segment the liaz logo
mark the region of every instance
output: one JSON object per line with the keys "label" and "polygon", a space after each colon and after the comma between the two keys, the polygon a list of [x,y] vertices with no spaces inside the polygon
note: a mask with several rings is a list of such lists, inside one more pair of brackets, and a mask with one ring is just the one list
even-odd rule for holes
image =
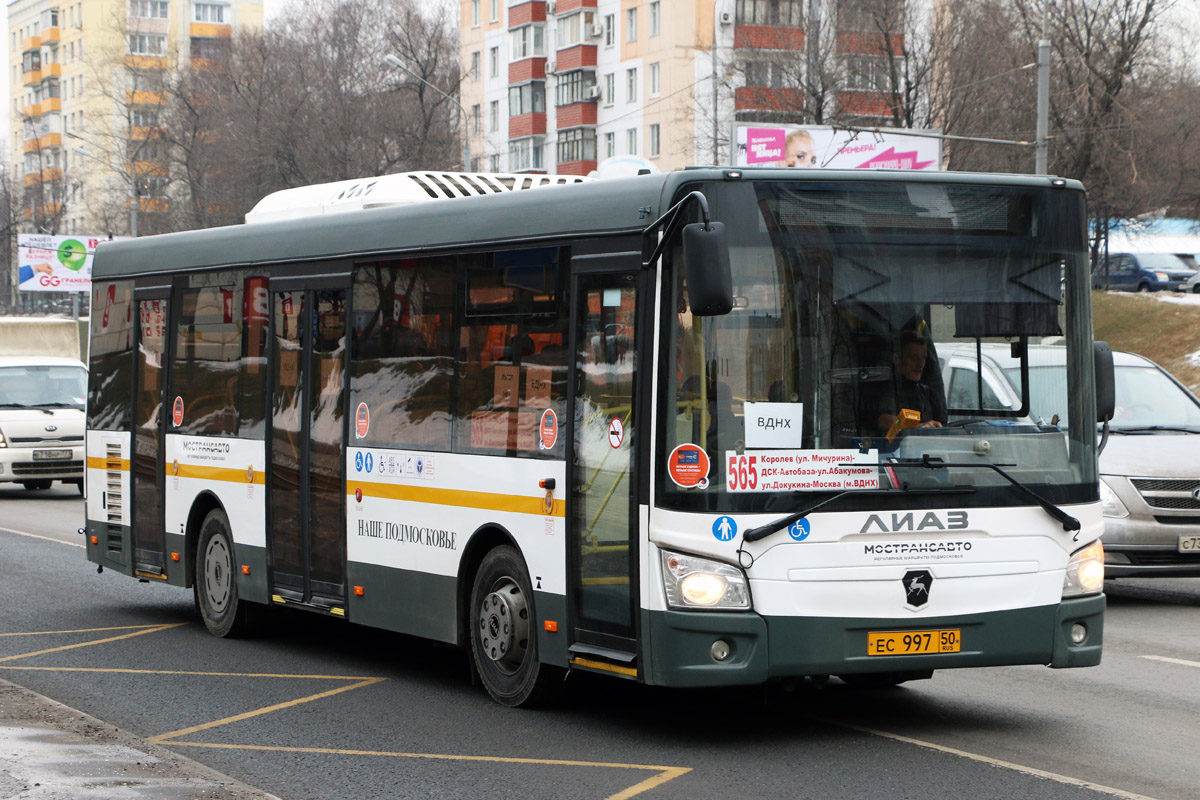
{"label": "liaz logo", "polygon": [[937,512],[927,512],[918,519],[919,513],[892,513],[888,519],[885,515],[871,514],[860,530],[860,534],[875,531],[886,533],[907,531],[950,530],[967,529],[969,522],[967,511],[955,511],[947,512],[944,519]]}

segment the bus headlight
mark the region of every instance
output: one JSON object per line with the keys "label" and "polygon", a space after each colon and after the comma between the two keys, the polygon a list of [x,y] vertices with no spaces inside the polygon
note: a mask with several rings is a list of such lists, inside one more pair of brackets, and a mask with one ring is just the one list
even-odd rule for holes
{"label": "bus headlight", "polygon": [[663,577],[665,593],[670,607],[681,609],[750,609],[750,593],[744,573],[736,567],[725,563],[700,557],[676,553],[663,550],[662,555]]}
{"label": "bus headlight", "polygon": [[1104,578],[1104,550],[1101,542],[1098,540],[1072,555],[1066,569],[1063,588],[1063,597],[1077,596],[1097,593],[1102,590]]}
{"label": "bus headlight", "polygon": [[1099,482],[1099,495],[1101,503],[1102,516],[1114,518],[1123,518],[1129,516],[1128,510],[1124,504],[1102,477]]}

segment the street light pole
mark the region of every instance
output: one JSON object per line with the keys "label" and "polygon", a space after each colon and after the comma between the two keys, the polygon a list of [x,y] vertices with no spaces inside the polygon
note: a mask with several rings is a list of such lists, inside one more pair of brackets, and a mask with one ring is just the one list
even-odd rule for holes
{"label": "street light pole", "polygon": [[1048,150],[1047,146],[1050,63],[1050,42],[1047,35],[1047,12],[1044,6],[1042,22],[1042,35],[1038,43],[1038,82],[1037,105],[1035,174],[1045,175],[1048,170]]}
{"label": "street light pole", "polygon": [[718,48],[719,23],[717,11],[719,0],[714,0],[713,9],[713,36],[711,57],[712,73],[711,77],[712,85],[712,166],[719,166],[719,97],[718,64],[717,60]]}
{"label": "street light pole", "polygon": [[464,121],[463,136],[463,172],[471,172],[471,159],[469,141],[471,117],[459,101],[411,69],[397,56],[393,54],[386,54],[385,61],[389,64],[405,72],[436,91],[455,105],[463,116]]}

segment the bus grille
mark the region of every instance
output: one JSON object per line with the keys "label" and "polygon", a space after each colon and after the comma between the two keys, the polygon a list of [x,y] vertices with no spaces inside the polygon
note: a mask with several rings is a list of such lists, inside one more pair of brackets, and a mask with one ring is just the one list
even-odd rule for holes
{"label": "bus grille", "polygon": [[123,556],[123,546],[122,527],[124,498],[122,489],[123,477],[121,450],[120,444],[107,443],[105,455],[105,477],[106,551],[111,555]]}

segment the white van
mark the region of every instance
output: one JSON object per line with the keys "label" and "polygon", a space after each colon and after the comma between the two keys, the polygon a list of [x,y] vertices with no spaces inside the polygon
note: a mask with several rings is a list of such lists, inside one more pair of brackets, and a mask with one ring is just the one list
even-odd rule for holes
{"label": "white van", "polygon": [[87,382],[85,365],[77,359],[48,356],[0,356],[0,482],[18,482],[31,491],[48,489],[55,480],[75,485],[83,493],[85,408]]}
{"label": "white van", "polygon": [[[1099,458],[1100,492],[1105,520],[1105,569],[1107,577],[1200,577],[1200,437],[1200,410],[1200,401],[1175,378],[1152,361],[1130,353],[1114,352],[1116,412],[1110,424],[1111,435]],[[1022,376],[1008,344],[987,343],[981,346],[982,359],[977,357],[975,344],[943,345],[937,348],[950,409],[977,408],[982,385],[983,409],[1023,410]],[[1027,419],[1044,425],[1065,423],[1066,398],[1059,395],[1064,382],[1058,375],[1065,369],[1065,348],[1031,344],[1029,352]]]}

